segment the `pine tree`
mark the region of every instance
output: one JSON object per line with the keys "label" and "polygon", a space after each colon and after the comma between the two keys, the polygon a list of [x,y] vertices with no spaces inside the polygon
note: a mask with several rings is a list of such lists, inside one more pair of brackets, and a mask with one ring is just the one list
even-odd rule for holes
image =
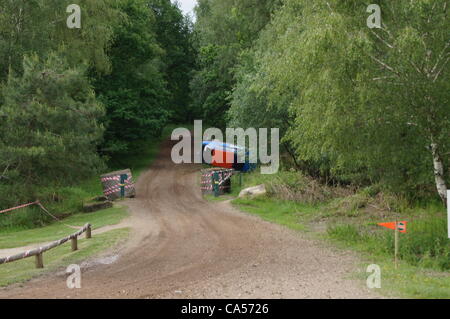
{"label": "pine tree", "polygon": [[25,195],[30,200],[39,187],[48,183],[64,185],[76,182],[82,178],[88,176],[101,167],[102,163],[96,152],[96,146],[102,137],[103,129],[98,123],[98,118],[103,115],[103,108],[98,102],[86,76],[86,67],[70,68],[64,59],[53,54],[43,61],[35,55],[24,57],[22,76],[10,75],[2,91],[4,102],[0,109],[0,172],[3,172],[0,182],[1,187],[9,186],[24,189]]}

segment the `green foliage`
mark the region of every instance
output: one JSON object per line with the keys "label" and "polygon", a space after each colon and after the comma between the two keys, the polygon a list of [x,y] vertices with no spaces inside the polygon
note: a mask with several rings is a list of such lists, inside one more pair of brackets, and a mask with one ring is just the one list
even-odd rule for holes
{"label": "green foliage", "polygon": [[0,228],[2,232],[2,240],[3,238],[3,231],[7,229],[29,229],[43,226],[51,222],[51,217],[47,215],[39,208],[35,206],[36,207],[30,207],[18,210],[8,214],[3,214],[0,217]]}
{"label": "green foliage", "polygon": [[[110,210],[109,209],[93,214],[77,214],[82,210],[82,206],[84,202],[102,194],[102,186],[98,175],[94,175],[84,180],[77,180],[70,186],[55,185],[51,184],[38,187],[35,191],[35,197],[28,199],[34,201],[37,197],[53,215],[67,223],[73,225],[78,224],[83,225],[87,222],[84,218],[88,218],[95,228],[99,226],[94,222],[98,219],[102,221],[108,221],[123,216],[124,210],[115,208]],[[172,131],[170,125],[164,129],[162,137],[133,143],[133,148],[134,152],[130,153],[123,157],[118,157],[109,163],[111,170],[116,170],[128,167],[132,170],[133,178],[137,179],[144,170],[149,167],[156,157],[160,145],[163,139],[167,139]],[[62,225],[35,205],[30,207],[18,210],[8,213],[0,215],[0,229],[2,233],[2,237],[9,232],[15,232],[19,230],[30,230],[30,234],[40,233],[39,228],[50,224],[58,229]],[[6,190],[12,191],[11,187],[5,188],[5,192],[1,194],[7,194]],[[15,185],[15,187],[21,190],[20,185]],[[24,194],[18,192],[18,198]]]}
{"label": "green foliage", "polygon": [[250,48],[260,32],[270,20],[271,13],[278,4],[279,0],[235,0],[231,1],[211,0],[200,0],[196,9],[197,19],[194,30],[196,34],[198,55],[197,62],[197,70],[194,75],[191,85],[193,100],[193,108],[197,114],[217,127],[225,127],[225,115],[230,106],[228,98],[235,82],[235,74],[234,70],[244,50]]}
{"label": "green foliage", "polygon": [[11,263],[5,264],[0,268],[0,288],[15,283],[20,283],[42,274],[55,272],[62,267],[72,264],[81,262],[106,250],[117,246],[129,236],[129,228],[123,228],[104,233],[94,236],[90,239],[80,239],[78,242],[78,250],[74,252],[71,251],[71,246],[67,243],[57,247],[45,253],[44,257],[45,269],[37,269],[32,258],[28,258]]}
{"label": "green foliage", "polygon": [[159,134],[168,119],[167,100],[168,93],[166,89],[166,84],[162,74],[163,64],[162,59],[163,51],[157,43],[155,32],[155,16],[147,5],[147,1],[125,0],[118,3],[120,10],[125,16],[123,22],[114,28],[114,41],[108,53],[111,59],[112,69],[111,74],[100,77],[95,83],[96,91],[101,101],[105,104],[107,112],[105,119],[105,124],[107,128],[105,135],[105,142],[102,148],[102,152],[108,154],[123,153],[128,150],[129,142],[139,139],[145,139]]}
{"label": "green foliage", "polygon": [[[432,215],[413,220],[408,225],[408,232],[405,234],[400,234],[399,257],[408,264],[418,266],[440,270],[450,270],[450,241],[447,236],[446,221],[442,216],[432,216]],[[333,238],[348,244],[355,245],[361,250],[370,252],[375,255],[386,256],[393,256],[394,246],[394,237],[393,232],[374,225],[337,224],[329,227],[328,231],[328,235]]]}
{"label": "green foliage", "polygon": [[186,106],[188,102],[188,90],[190,62],[191,56],[187,23],[177,7],[171,4],[169,0],[120,0],[117,5],[118,10],[122,13],[123,21],[114,28],[114,41],[108,53],[111,60],[112,70],[110,74],[98,77],[95,83],[96,91],[100,99],[106,106],[107,114],[104,120],[107,128],[105,135],[105,142],[101,149],[101,153],[113,156],[121,156],[131,151],[133,141],[145,140],[151,137],[160,136],[163,128],[170,119],[180,120],[186,116]]}
{"label": "green foliage", "polygon": [[450,122],[449,118],[450,76],[448,65],[450,49],[448,41],[449,20],[446,11],[447,1],[379,1],[382,8],[383,29],[369,29],[366,25],[368,4],[355,1],[310,1],[286,0],[263,31],[237,69],[238,79],[231,97],[230,123],[237,125],[279,125],[285,135],[283,140],[296,150],[297,160],[305,171],[333,177],[341,182],[359,184],[381,183],[384,187],[397,192],[406,192],[411,197],[418,197],[433,191],[433,168],[432,155],[428,147],[434,143],[445,167],[444,178],[449,178],[449,143]]}
{"label": "green foliage", "polygon": [[242,127],[246,128],[251,127],[279,127],[283,136],[287,129],[294,124],[289,112],[289,104],[291,99],[298,94],[293,85],[289,90],[280,92],[276,86],[277,82],[273,77],[273,72],[270,72],[272,67],[277,68],[274,64],[276,57],[280,57],[284,50],[277,46],[279,36],[285,32],[292,22],[284,20],[284,13],[287,9],[284,5],[282,10],[276,10],[272,20],[259,34],[252,47],[246,50],[240,55],[239,62],[235,72],[236,83],[230,97],[230,103],[231,107],[227,115],[229,124],[236,127]]}
{"label": "green foliage", "polygon": [[[165,127],[161,136],[144,140],[133,141],[130,145],[130,151],[121,156],[117,155],[111,159],[108,163],[111,170],[120,170],[126,167],[130,168],[132,171],[134,179],[138,178],[140,174],[150,166],[158,154],[160,150],[161,143],[169,139],[174,129],[178,127],[178,125],[169,125]],[[189,128],[189,125],[183,125],[183,127]]]}
{"label": "green foliage", "polygon": [[96,120],[103,115],[103,108],[97,101],[85,73],[85,68],[70,68],[65,60],[53,54],[43,61],[35,55],[24,59],[23,76],[10,75],[2,91],[4,102],[0,109],[0,169],[3,173],[0,182],[0,190],[9,197],[2,197],[1,206],[11,206],[19,202],[28,200],[36,195],[37,188],[51,183],[63,185],[87,177],[103,166],[96,152],[96,146],[102,136],[103,129]]}
{"label": "green foliage", "polygon": [[[420,265],[426,268],[436,267],[436,268],[444,270],[450,270],[450,241],[447,235],[447,226],[446,219],[441,216],[430,216],[430,217],[415,221],[410,224],[409,231],[402,239],[400,252],[400,256],[412,264]],[[388,244],[393,244],[393,237],[392,234],[388,239]]]}
{"label": "green foliage", "polygon": [[[193,58],[190,21],[183,17],[178,7],[167,0],[139,0],[99,1],[81,0],[77,2],[81,9],[81,29],[69,29],[66,24],[69,14],[65,11],[71,0],[0,0],[0,209],[39,199],[51,206],[56,205],[59,214],[69,214],[79,209],[82,199],[92,194],[98,194],[100,190],[83,189],[85,180],[91,181],[93,174],[106,169],[100,156],[125,158],[132,153],[136,157],[135,147],[145,141],[158,139],[169,119],[179,121],[191,115],[187,107],[189,100],[189,81]],[[50,221],[37,210],[30,209],[16,214],[9,225],[37,227]],[[156,148],[150,147],[153,156]],[[131,166],[123,162],[122,166]]]}
{"label": "green foliage", "polygon": [[156,34],[158,42],[165,53],[163,57],[165,68],[165,79],[167,83],[167,89],[170,94],[168,104],[170,112],[170,121],[177,123],[193,122],[194,118],[190,108],[190,85],[191,73],[194,66],[195,58],[195,51],[192,44],[192,23],[188,17],[184,17],[179,8],[169,0],[153,0],[152,3],[156,18]]}
{"label": "green foliage", "polygon": [[302,231],[306,229],[305,225],[302,223],[301,216],[304,213],[303,210],[305,206],[294,202],[270,199],[266,197],[258,197],[254,199],[235,199],[232,203],[244,211],[260,216],[264,220],[277,223],[295,230]]}
{"label": "green foliage", "polygon": [[[93,229],[97,229],[106,226],[119,224],[128,214],[126,208],[122,207],[115,207],[92,213],[78,213],[64,219],[63,223],[55,222],[50,225],[38,228],[30,228],[25,225],[20,225],[13,220],[19,214],[23,213],[24,211],[11,214],[5,219],[0,219],[1,226],[7,226],[4,228],[2,227],[0,242],[0,249],[5,249],[10,248],[21,247],[37,243],[43,243],[57,240],[74,233],[74,229],[66,226],[67,225],[83,227],[87,222],[91,224]],[[12,223],[9,225],[5,225],[9,218]],[[41,212],[38,212],[42,216],[46,215]]]}
{"label": "green foliage", "polygon": [[[111,42],[112,26],[120,20],[120,13],[106,0],[93,1],[83,0],[78,2],[82,9],[82,29],[70,29],[65,25],[69,15],[66,11],[67,6],[73,2],[66,0],[20,0],[16,1],[0,0],[0,184],[0,207],[4,208],[34,200],[38,197],[45,200],[55,194],[55,189],[62,188],[77,183],[103,167],[103,163],[97,155],[97,145],[102,138],[103,128],[97,121],[104,113],[103,106],[97,101],[88,76],[88,72],[107,73],[110,69],[110,63],[105,51]],[[18,214],[17,223],[31,227],[47,222],[46,218],[32,209]]]}
{"label": "green foliage", "polygon": [[82,29],[69,29],[66,25],[66,21],[69,15],[66,11],[67,6],[74,2],[70,0],[18,0],[14,1],[6,0],[0,0],[0,82],[8,76],[10,69],[21,74],[23,55],[35,53],[43,58],[52,51],[56,51],[65,57],[71,66],[82,64],[88,64],[100,72],[107,72],[110,67],[108,58],[105,51],[111,41],[112,27],[120,18],[120,13],[113,8],[108,0],[80,0],[76,2],[82,9]]}
{"label": "green foliage", "polygon": [[316,204],[325,203],[338,196],[342,196],[346,191],[344,188],[332,187],[322,184],[316,180],[299,172],[293,171],[279,171],[278,173],[265,183],[269,194],[275,198],[303,203]]}

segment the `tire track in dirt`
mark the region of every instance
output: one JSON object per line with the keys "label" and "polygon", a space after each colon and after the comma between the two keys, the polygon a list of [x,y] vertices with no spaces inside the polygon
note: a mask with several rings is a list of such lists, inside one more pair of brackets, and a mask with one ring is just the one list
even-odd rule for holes
{"label": "tire track in dirt", "polygon": [[109,255],[119,255],[118,261],[107,265],[87,262],[82,271],[82,289],[71,290],[66,287],[66,278],[63,272],[48,274],[20,286],[16,285],[0,290],[0,298],[369,298],[378,297],[366,289],[361,282],[345,279],[356,269],[357,259],[347,252],[338,251],[306,238],[301,234],[238,211],[227,202],[209,203],[202,198],[198,181],[199,167],[195,165],[174,165],[170,159],[172,142],[163,143],[161,151],[151,168],[141,176],[137,184],[137,198],[124,202],[130,208],[132,234],[127,243],[118,250],[109,252]]}

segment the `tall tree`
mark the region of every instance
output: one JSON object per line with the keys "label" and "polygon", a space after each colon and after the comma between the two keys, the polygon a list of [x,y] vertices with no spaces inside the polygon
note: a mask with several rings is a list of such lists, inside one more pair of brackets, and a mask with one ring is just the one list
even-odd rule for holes
{"label": "tall tree", "polygon": [[234,75],[234,69],[243,50],[250,48],[260,32],[270,20],[271,14],[280,1],[274,0],[234,0],[230,1],[210,0],[200,0],[196,9],[197,21],[194,29],[196,34],[198,55],[197,65],[198,70],[195,74],[191,84],[193,100],[193,108],[206,120],[217,126],[225,126],[225,115],[229,107],[228,97],[235,82]]}
{"label": "tall tree", "polygon": [[192,44],[192,23],[188,17],[184,17],[179,7],[169,0],[154,0],[150,3],[156,15],[156,35],[159,44],[164,51],[163,59],[165,67],[165,79],[167,83],[167,87],[170,94],[168,103],[171,114],[171,121],[181,123],[189,120],[193,120],[190,108],[190,88],[189,84],[191,77],[191,72],[194,66],[195,53]]}
{"label": "tall tree", "polygon": [[24,58],[22,76],[10,75],[6,84],[2,90],[4,104],[0,110],[0,169],[2,173],[0,177],[0,187],[2,195],[0,205],[15,204],[17,200],[30,200],[40,186],[45,186],[49,183],[63,185],[72,183],[95,172],[102,164],[96,152],[96,146],[102,136],[103,129],[96,120],[103,114],[103,107],[97,101],[86,74],[86,67],[69,68],[67,62],[56,55],[51,55],[43,61],[35,55]]}
{"label": "tall tree", "polygon": [[108,53],[112,64],[112,73],[105,75],[99,76],[95,83],[96,90],[107,109],[105,124],[107,128],[102,153],[112,155],[130,151],[130,146],[133,142],[155,136],[159,136],[169,120],[181,122],[190,114],[187,109],[189,101],[189,75],[192,63],[192,52],[190,42],[190,29],[179,8],[168,0],[120,0],[117,4],[117,10],[122,12],[123,22],[114,28],[114,41]]}
{"label": "tall tree", "polygon": [[0,0],[0,88],[0,182],[0,206],[8,206],[24,200],[34,199],[36,193],[43,185],[48,186],[69,184],[95,171],[103,165],[96,152],[96,147],[101,139],[103,130],[98,120],[103,114],[103,107],[97,101],[90,85],[87,70],[100,73],[108,72],[110,65],[105,52],[110,42],[112,26],[117,22],[120,15],[107,0],[91,1],[85,0],[77,1],[81,8],[82,29],[70,29],[67,25],[67,6],[74,2],[67,0]]}
{"label": "tall tree", "polygon": [[69,15],[65,10],[74,1],[66,0],[0,0],[0,81],[6,79],[10,68],[17,72],[21,72],[23,55],[35,53],[42,57],[53,51],[59,51],[59,54],[65,56],[71,66],[83,63],[88,64],[101,72],[108,72],[109,64],[105,51],[111,41],[112,27],[118,20],[121,15],[113,8],[108,0],[100,0],[96,1],[84,0],[77,1],[81,9],[81,19],[82,23],[80,29],[70,29],[66,26]]}
{"label": "tall tree", "polygon": [[[323,163],[330,168],[334,175],[352,182],[381,182],[397,191],[408,191],[411,195],[427,188],[434,182],[442,199],[446,196],[444,190],[449,177],[449,134],[450,130],[449,111],[449,58],[450,50],[449,37],[448,0],[428,1],[378,1],[382,11],[382,25],[380,29],[370,29],[367,25],[367,4],[356,1],[312,1],[286,0],[284,6],[277,12],[269,29],[275,34],[272,41],[257,54],[256,68],[247,74],[257,80],[251,88],[261,88],[271,106],[278,110],[288,106],[294,120],[285,137],[295,148],[299,159],[315,163]],[[245,110],[250,114],[251,106],[246,104],[246,93],[239,89],[249,79],[243,76],[236,89],[231,103],[237,107],[232,111]],[[234,113],[233,118],[240,117]]]}
{"label": "tall tree", "polygon": [[167,89],[167,84],[164,74],[165,65],[163,60],[164,52],[157,41],[156,30],[156,17],[147,0],[121,0],[117,4],[123,16],[123,22],[114,28],[114,42],[108,52],[112,66],[112,72],[97,79],[95,83],[96,91],[107,110],[105,121],[106,128],[105,137],[105,142],[102,148],[102,153],[110,155],[119,152],[127,152],[131,142],[160,134],[170,115],[168,100],[169,93]]}

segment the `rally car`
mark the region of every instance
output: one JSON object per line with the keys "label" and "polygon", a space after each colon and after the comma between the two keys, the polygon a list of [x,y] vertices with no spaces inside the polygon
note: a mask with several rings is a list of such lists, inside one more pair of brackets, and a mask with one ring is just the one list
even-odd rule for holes
{"label": "rally car", "polygon": [[[202,144],[203,155],[206,152],[210,152],[211,158],[211,166],[237,170],[235,171],[247,172],[255,168],[255,164],[249,163],[249,158],[250,152],[246,149],[242,147],[231,144],[224,143],[219,141],[204,141]],[[203,157],[203,162],[205,163],[205,157]]]}

